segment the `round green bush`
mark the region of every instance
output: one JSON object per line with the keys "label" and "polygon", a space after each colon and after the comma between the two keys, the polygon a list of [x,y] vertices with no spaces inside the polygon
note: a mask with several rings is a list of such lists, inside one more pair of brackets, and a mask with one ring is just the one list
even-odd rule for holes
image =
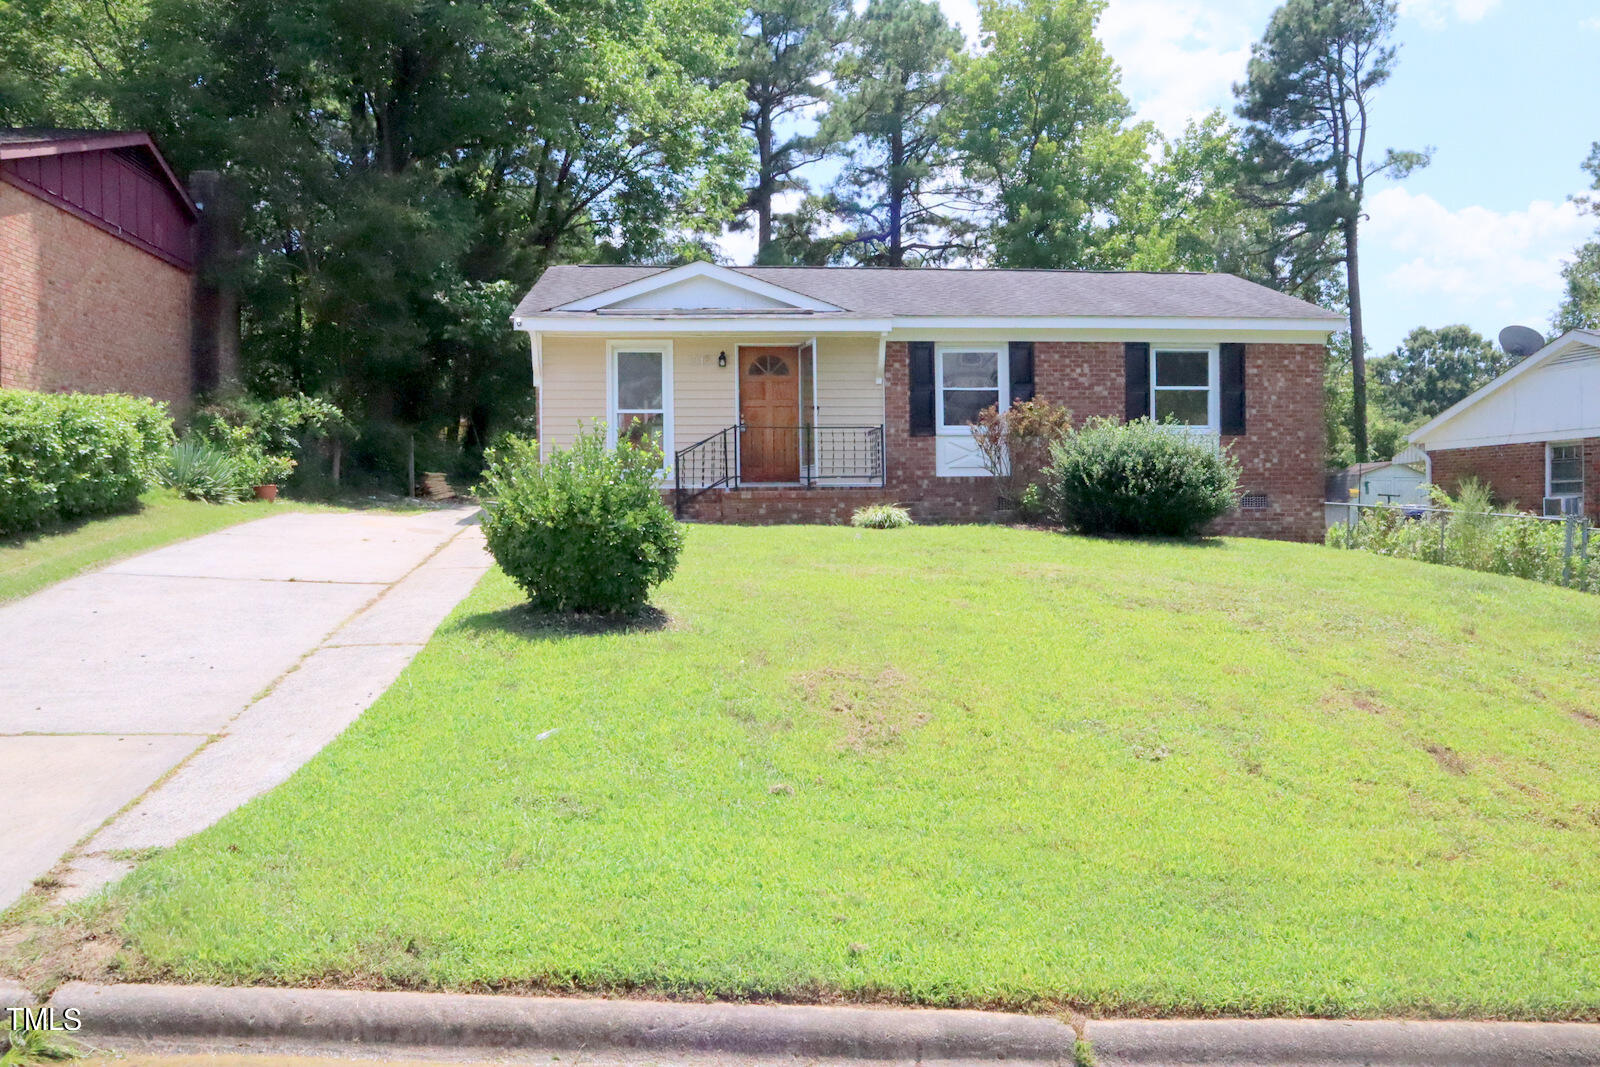
{"label": "round green bush", "polygon": [[1054,447],[1046,483],[1056,519],[1062,524],[1090,534],[1177,537],[1193,537],[1234,508],[1238,494],[1239,464],[1211,441],[1143,419],[1124,424],[1112,419],[1092,419]]}
{"label": "round green bush", "polygon": [[488,547],[498,564],[524,591],[535,609],[553,612],[632,614],[646,606],[651,589],[674,573],[683,542],[682,532],[662,500],[658,486],[661,452],[622,441],[607,449],[603,427],[584,431],[570,449],[556,451],[542,464],[534,440],[507,435],[485,453],[486,465],[479,492],[486,502],[483,525]]}
{"label": "round green bush", "polygon": [[164,406],[148,399],[121,395],[45,394],[16,390],[0,390],[0,534],[33,528],[52,521],[89,516],[133,507],[141,493],[156,484],[173,437],[172,422]]}

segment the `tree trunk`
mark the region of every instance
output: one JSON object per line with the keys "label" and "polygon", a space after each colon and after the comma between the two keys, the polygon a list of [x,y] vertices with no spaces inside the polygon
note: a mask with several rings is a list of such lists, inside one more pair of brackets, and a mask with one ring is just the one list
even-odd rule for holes
{"label": "tree trunk", "polygon": [[904,253],[901,233],[905,192],[904,183],[904,148],[903,123],[896,127],[892,135],[887,184],[888,204],[887,236],[888,242],[887,265],[896,268],[904,266]]}
{"label": "tree trunk", "polygon": [[772,241],[772,202],[773,198],[772,151],[773,132],[770,112],[764,106],[757,122],[758,174],[755,194],[757,218],[757,249],[756,262],[760,263],[762,254]]}
{"label": "tree trunk", "polygon": [[1350,312],[1352,385],[1352,429],[1356,463],[1368,462],[1367,390],[1361,291],[1359,279],[1359,258],[1358,245],[1359,209],[1348,214],[1344,222],[1348,295]]}

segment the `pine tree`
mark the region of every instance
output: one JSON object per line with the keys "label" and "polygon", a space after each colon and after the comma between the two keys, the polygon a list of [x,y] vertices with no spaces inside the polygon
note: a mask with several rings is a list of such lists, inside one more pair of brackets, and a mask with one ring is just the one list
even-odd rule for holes
{"label": "pine tree", "polygon": [[894,267],[938,261],[967,247],[951,229],[959,224],[953,209],[960,197],[949,163],[950,141],[945,112],[955,88],[952,76],[964,39],[935,3],[924,0],[870,0],[862,13],[851,20],[849,41],[835,68],[838,99],[823,126],[828,137],[846,146],[845,165],[828,199],[828,208],[850,231],[838,246],[854,262]]}
{"label": "pine tree", "polygon": [[1255,202],[1280,212],[1284,230],[1316,243],[1333,233],[1341,239],[1350,320],[1351,426],[1358,462],[1367,459],[1367,404],[1365,342],[1358,239],[1367,183],[1380,176],[1402,177],[1427,162],[1427,152],[1389,150],[1374,161],[1371,145],[1371,107],[1375,93],[1391,76],[1397,51],[1390,43],[1397,13],[1394,0],[1288,0],[1274,12],[1262,40],[1253,46],[1246,83],[1235,87],[1239,116],[1248,122],[1247,157],[1252,171],[1247,185]]}
{"label": "pine tree", "polygon": [[825,78],[849,8],[845,0],[773,0],[748,9],[740,38],[738,61],[729,74],[730,79],[743,81],[747,103],[742,125],[754,142],[756,154],[755,172],[742,211],[755,217],[758,263],[770,258],[774,235],[774,198],[783,193],[806,191],[807,185],[800,171],[824,157],[828,144],[819,134],[803,132],[805,112],[826,102]]}

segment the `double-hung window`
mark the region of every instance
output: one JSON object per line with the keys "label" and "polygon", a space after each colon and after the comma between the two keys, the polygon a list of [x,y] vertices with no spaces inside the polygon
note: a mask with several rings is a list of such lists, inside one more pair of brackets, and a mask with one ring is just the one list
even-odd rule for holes
{"label": "double-hung window", "polygon": [[1584,465],[1583,444],[1579,442],[1549,444],[1547,451],[1547,495],[1551,497],[1568,497],[1581,499],[1584,493]]}
{"label": "double-hung window", "polygon": [[968,434],[983,410],[991,406],[1004,410],[1009,404],[1009,371],[1007,350],[1003,347],[990,345],[953,344],[937,350],[937,420],[940,433]]}
{"label": "double-hung window", "polygon": [[671,350],[667,344],[615,342],[610,345],[610,364],[608,368],[609,403],[608,420],[611,444],[625,440],[658,448],[670,457],[672,447],[671,418]]}
{"label": "double-hung window", "polygon": [[1220,419],[1217,385],[1218,365],[1217,350],[1213,348],[1153,348],[1151,354],[1151,412],[1156,423],[1173,423],[1198,431],[1217,432]]}

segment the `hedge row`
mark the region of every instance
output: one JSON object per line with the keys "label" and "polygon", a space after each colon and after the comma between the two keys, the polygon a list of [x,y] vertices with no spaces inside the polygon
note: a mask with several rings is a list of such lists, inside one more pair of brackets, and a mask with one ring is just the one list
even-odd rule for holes
{"label": "hedge row", "polygon": [[151,400],[122,395],[46,394],[0,389],[0,534],[29,529],[57,519],[71,519],[130,507],[141,493],[155,484],[173,439],[172,421],[165,407]]}

